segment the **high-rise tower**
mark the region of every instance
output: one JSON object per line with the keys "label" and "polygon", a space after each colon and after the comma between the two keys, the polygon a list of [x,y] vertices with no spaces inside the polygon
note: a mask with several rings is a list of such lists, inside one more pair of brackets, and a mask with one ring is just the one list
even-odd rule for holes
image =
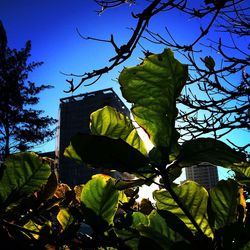
{"label": "high-rise tower", "polygon": [[63,156],[63,153],[65,149],[69,144],[72,136],[79,132],[86,133],[90,133],[89,125],[90,119],[90,114],[95,111],[107,105],[111,106],[120,112],[124,114],[129,115],[129,111],[121,100],[113,90],[112,88],[102,90],[78,95],[60,99],[59,124],[57,134],[57,151],[59,167],[59,180],[64,183],[73,186],[84,183],[91,178],[92,174],[98,173],[98,170],[93,169],[93,170],[81,165],[81,166],[74,162],[74,161]]}

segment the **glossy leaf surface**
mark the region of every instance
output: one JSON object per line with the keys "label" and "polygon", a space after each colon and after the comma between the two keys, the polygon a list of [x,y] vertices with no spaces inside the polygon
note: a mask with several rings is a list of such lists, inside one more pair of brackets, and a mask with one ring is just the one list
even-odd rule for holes
{"label": "glossy leaf surface", "polygon": [[99,222],[99,218],[104,221],[106,221],[108,225],[113,223],[113,219],[118,207],[119,191],[115,190],[114,186],[115,180],[109,176],[101,174],[98,174],[94,176],[93,175],[92,179],[85,184],[82,190],[81,197],[81,203],[83,207],[84,211],[87,216],[87,219],[91,225],[97,226]]}
{"label": "glossy leaf surface", "polygon": [[144,143],[138,134],[129,117],[117,111],[113,108],[109,106],[105,106],[105,107],[96,111],[91,114],[90,119],[90,127],[92,134],[106,136],[114,139],[118,139],[120,138],[133,147],[141,152],[142,154],[147,155],[147,152]]}
{"label": "glossy leaf surface", "polygon": [[127,101],[133,104],[132,113],[135,120],[147,133],[155,146],[170,147],[171,140],[176,137],[175,124],[175,118],[177,114],[176,103],[176,99],[179,95],[187,79],[188,75],[187,65],[182,64],[174,58],[173,52],[169,49],[165,49],[162,54],[154,54],[147,57],[140,65],[133,67],[124,69],[119,76],[119,82],[121,86],[121,90],[124,97]]}
{"label": "glossy leaf surface", "polygon": [[[205,188],[192,181],[188,181],[183,184],[178,186],[174,186],[173,189],[179,199],[185,207],[190,213],[193,217],[203,232],[209,237],[213,237],[213,233],[210,225],[209,227],[207,210],[208,194]],[[187,227],[195,233],[196,229],[180,207],[176,203],[168,192],[164,190],[158,190],[154,192],[154,196],[156,203],[157,209],[162,210],[166,210],[174,214],[185,223]]]}

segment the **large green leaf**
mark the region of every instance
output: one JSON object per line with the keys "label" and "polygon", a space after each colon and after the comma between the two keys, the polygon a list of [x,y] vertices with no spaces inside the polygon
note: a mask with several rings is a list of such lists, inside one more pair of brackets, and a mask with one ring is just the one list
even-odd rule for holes
{"label": "large green leaf", "polygon": [[71,143],[65,150],[64,155],[73,159],[82,161],[84,163],[89,164],[95,167],[98,167],[106,169],[131,172],[137,172],[140,168],[144,168],[148,163],[148,159],[137,150],[122,140],[120,139],[113,139],[108,137],[102,136],[92,135],[79,133],[71,139]]}
{"label": "large green leaf", "polygon": [[[172,187],[181,202],[190,213],[203,232],[209,237],[213,237],[213,233],[211,228],[208,222],[207,205],[208,199],[208,193],[205,188],[192,181],[186,181],[184,184],[177,186]],[[187,227],[195,233],[196,229],[189,219],[183,211],[177,204],[168,191],[162,190],[158,190],[153,193],[156,203],[157,209],[162,210],[166,210],[176,215],[185,223]]]}
{"label": "large green leaf", "polygon": [[135,120],[147,133],[155,146],[169,147],[173,147],[173,139],[176,140],[175,119],[177,114],[176,103],[176,99],[179,95],[188,77],[188,72],[187,65],[183,65],[179,61],[175,59],[173,53],[170,49],[166,49],[160,54],[154,54],[147,57],[140,65],[133,67],[124,69],[119,76],[119,82],[121,86],[121,90],[124,97],[127,101],[133,103],[132,113]]}
{"label": "large green leaf", "polygon": [[[160,216],[154,209],[149,216],[147,216],[139,212],[133,212],[133,214],[127,214],[126,219],[128,221],[130,221],[130,227],[128,227],[128,223],[123,223],[123,225],[127,224],[126,228],[120,229],[114,229],[118,237],[125,241],[127,246],[128,246],[132,249],[140,249],[142,243],[145,246],[141,249],[148,249],[146,248],[155,249],[166,249],[164,250],[175,249],[171,248],[175,242],[182,240],[181,236],[169,228],[165,221],[165,219]],[[152,242],[153,248],[151,245]]]}
{"label": "large green leaf", "polygon": [[[160,249],[167,250],[171,250],[171,244],[168,238],[161,234],[156,230],[154,228],[142,225],[141,224],[138,228],[138,230],[140,234],[140,236],[142,236],[149,239],[154,242],[153,246],[148,246],[149,249],[157,249],[162,250]],[[144,243],[144,248],[141,249],[144,249],[146,248],[146,243]],[[141,241],[146,239],[144,239],[142,237]],[[153,247],[154,245],[154,248],[151,247]]]}
{"label": "large green leaf", "polygon": [[180,164],[184,167],[190,166],[204,162],[208,162],[215,165],[234,169],[233,168],[235,164],[246,161],[246,154],[242,153],[236,151],[221,141],[210,138],[200,138],[184,142],[181,148],[179,159]]}
{"label": "large green leaf", "polygon": [[191,231],[179,217],[171,212],[170,212],[166,210],[158,210],[158,212],[165,220],[169,228],[171,228],[174,232],[179,234],[180,235],[185,239],[189,240],[190,242],[193,240],[193,236]]}
{"label": "large green leaf", "polygon": [[183,240],[183,239],[177,231],[176,228],[173,230],[170,228],[166,222],[166,219],[163,218],[157,211],[158,210],[154,210],[150,213],[149,218],[149,226],[157,232],[162,235],[169,239],[169,241],[175,242]]}
{"label": "large green leaf", "polygon": [[42,186],[46,184],[51,173],[51,169],[49,165],[40,158],[37,154],[33,153],[20,153],[9,156],[1,167],[0,182],[0,204],[1,208],[18,204],[20,200],[25,198],[30,195],[34,192],[39,190]]}
{"label": "large green leaf", "polygon": [[90,127],[92,134],[105,136],[110,137],[114,139],[118,139],[120,138],[133,147],[140,151],[142,154],[147,155],[147,151],[145,147],[144,143],[138,134],[129,117],[117,111],[113,108],[109,106],[105,106],[105,107],[96,111],[91,114],[90,119]]}
{"label": "large green leaf", "polygon": [[84,212],[86,216],[87,223],[94,227],[105,227],[105,221],[108,225],[113,224],[113,219],[118,207],[119,195],[119,191],[114,188],[115,180],[109,176],[101,174],[98,174],[94,176],[93,175],[92,179],[85,184],[82,190],[81,197],[81,203],[83,207]]}
{"label": "large green leaf", "polygon": [[235,178],[239,183],[244,184],[248,186],[250,186],[250,162],[240,162],[242,163],[237,163],[233,165],[233,168],[232,168],[235,173]]}
{"label": "large green leaf", "polygon": [[119,229],[115,228],[114,230],[118,238],[121,239],[128,248],[129,249],[134,250],[138,250],[139,248],[139,244],[140,236],[139,232],[135,229],[128,229],[122,228],[124,229]]}
{"label": "large green leaf", "polygon": [[239,187],[237,182],[231,179],[227,180],[221,180],[215,187],[210,190],[211,202],[211,208],[213,212],[214,216],[215,223],[214,225],[215,229],[218,229],[227,226],[236,221],[237,213],[238,197]]}

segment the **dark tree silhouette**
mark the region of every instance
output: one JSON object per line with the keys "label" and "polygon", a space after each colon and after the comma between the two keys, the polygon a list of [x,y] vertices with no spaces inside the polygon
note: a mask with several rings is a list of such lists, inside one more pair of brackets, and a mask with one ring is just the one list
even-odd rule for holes
{"label": "dark tree silhouette", "polygon": [[0,23],[0,154],[1,158],[4,158],[11,153],[17,151],[24,151],[35,145],[50,139],[54,136],[54,129],[50,126],[55,124],[56,120],[48,116],[42,116],[43,111],[34,109],[31,107],[39,102],[38,94],[45,89],[52,88],[50,85],[46,85],[36,86],[34,82],[28,81],[28,74],[43,63],[41,62],[34,62],[28,63],[27,61],[30,56],[31,46],[30,40],[26,43],[24,48],[20,50],[10,49],[7,45],[7,38],[5,29],[1,21]]}
{"label": "dark tree silhouette", "polygon": [[[93,84],[100,79],[102,75],[108,72],[124,62],[131,56],[138,45],[142,45],[143,51],[146,56],[151,52],[143,45],[143,41],[148,42],[148,41],[163,47],[167,47],[171,48],[183,58],[183,62],[189,65],[189,72],[190,76],[185,90],[179,100],[179,105],[178,128],[181,133],[183,140],[187,134],[193,138],[206,134],[211,134],[218,139],[222,137],[236,129],[240,129],[249,130],[250,126],[249,109],[250,111],[249,98],[250,87],[248,69],[250,62],[249,51],[250,45],[246,42],[249,37],[250,23],[250,6],[248,1],[244,0],[208,0],[196,2],[186,0],[172,1],[153,0],[144,2],[148,4],[139,14],[132,13],[132,18],[138,19],[135,27],[131,27],[132,34],[129,40],[120,46],[115,41],[115,35],[111,35],[111,38],[107,40],[89,37],[82,37],[89,40],[108,43],[114,48],[114,54],[103,68],[98,69],[78,75],[70,74],[74,78],[66,80],[70,85],[70,89],[64,92],[73,92],[83,84],[86,86]],[[183,44],[183,41],[177,41],[174,36],[170,31],[172,27],[165,26],[166,34],[159,34],[157,31],[149,30],[148,25],[151,19],[161,12],[167,14],[173,11],[180,12],[188,19],[195,18],[200,26],[198,34],[193,41],[188,44]],[[126,4],[132,5],[137,3],[137,1],[114,0],[94,0],[100,6],[99,15],[106,10]],[[206,54],[207,49],[216,53],[216,59]],[[213,31],[217,40],[211,40],[208,35]],[[248,144],[237,148],[241,150],[246,150],[250,145]],[[76,83],[74,77],[80,77],[80,81]],[[188,26],[188,22],[183,23],[183,28]],[[246,39],[242,42],[242,37]]]}

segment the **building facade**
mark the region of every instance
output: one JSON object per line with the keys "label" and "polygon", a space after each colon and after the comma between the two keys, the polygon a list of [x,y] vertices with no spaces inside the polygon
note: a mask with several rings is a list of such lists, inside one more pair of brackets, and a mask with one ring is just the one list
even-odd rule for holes
{"label": "building facade", "polygon": [[102,90],[78,95],[60,99],[59,116],[59,124],[57,132],[57,141],[56,152],[58,159],[58,167],[59,181],[67,184],[73,186],[84,183],[90,179],[92,175],[98,173],[98,170],[89,168],[85,166],[77,164],[76,162],[68,158],[63,155],[65,148],[69,145],[71,137],[79,132],[86,133],[90,133],[89,125],[90,119],[90,114],[98,109],[102,108],[107,105],[111,106],[120,112],[124,114],[129,115],[129,111],[121,100],[113,90],[112,88]]}
{"label": "building facade", "polygon": [[218,172],[217,167],[210,165],[207,163],[202,163],[204,164],[199,164],[199,165],[186,168],[186,179],[188,180],[192,180],[198,183],[203,186],[207,189],[209,190],[210,189],[216,185],[218,181]]}

